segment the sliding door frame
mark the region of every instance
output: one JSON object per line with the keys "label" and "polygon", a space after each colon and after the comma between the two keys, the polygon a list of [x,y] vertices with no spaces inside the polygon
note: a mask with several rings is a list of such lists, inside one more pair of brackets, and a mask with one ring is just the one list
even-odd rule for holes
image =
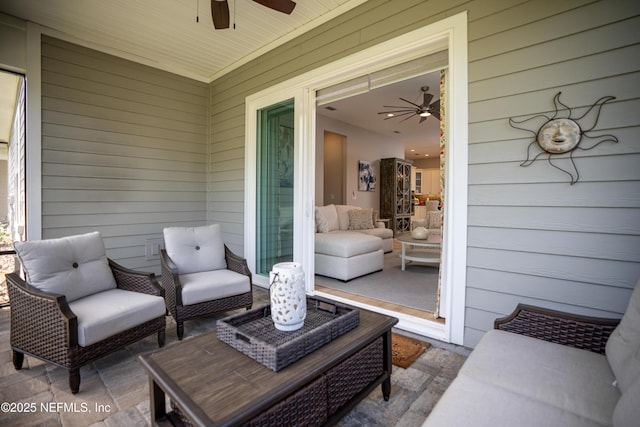
{"label": "sliding door frame", "polygon": [[[315,295],[314,281],[315,138],[316,91],[362,75],[409,61],[444,50],[448,50],[448,65],[449,73],[445,92],[447,147],[445,197],[447,201],[441,268],[443,282],[440,304],[440,314],[447,319],[444,324],[390,312],[401,320],[397,327],[448,342],[463,344],[466,278],[468,175],[468,100],[467,13],[463,12],[371,47],[283,82],[246,98],[245,184],[245,254],[250,266],[255,252],[255,183],[256,113],[258,109],[288,98],[295,98],[295,155],[294,220],[294,260],[303,263],[307,292]],[[365,307],[378,311],[385,311],[374,307]]]}

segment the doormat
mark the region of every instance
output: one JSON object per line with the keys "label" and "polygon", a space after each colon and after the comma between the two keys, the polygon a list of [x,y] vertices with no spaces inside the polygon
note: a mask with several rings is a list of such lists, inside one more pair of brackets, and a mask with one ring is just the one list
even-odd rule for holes
{"label": "doormat", "polygon": [[408,368],[430,345],[430,343],[425,342],[405,336],[393,333],[392,336],[392,363],[397,366],[404,368]]}

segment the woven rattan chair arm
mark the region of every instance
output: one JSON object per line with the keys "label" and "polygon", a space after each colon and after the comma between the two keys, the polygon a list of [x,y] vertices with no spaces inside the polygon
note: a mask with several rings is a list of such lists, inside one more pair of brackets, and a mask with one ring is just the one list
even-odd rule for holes
{"label": "woven rattan chair arm", "polygon": [[606,343],[610,335],[621,320],[615,319],[599,318],[579,315],[523,304],[519,304],[511,315],[494,320],[494,328],[564,345],[588,350],[594,352],[604,354]]}
{"label": "woven rattan chair arm", "polygon": [[164,296],[164,290],[158,283],[154,273],[140,271],[127,268],[110,259],[108,260],[109,264],[117,284],[117,287],[124,290],[159,296]]}
{"label": "woven rattan chair arm", "polygon": [[252,277],[251,272],[245,259],[235,254],[225,245],[225,256],[228,269],[244,275],[247,275],[251,281]]}
{"label": "woven rattan chair arm", "polygon": [[37,353],[33,346],[38,346],[41,340],[48,341],[47,345],[57,345],[67,347],[77,347],[77,316],[72,312],[64,295],[42,291],[28,284],[17,273],[8,273],[6,277],[10,295],[12,326],[11,331],[11,339],[12,345],[33,353]]}
{"label": "woven rattan chair arm", "polygon": [[165,249],[161,249],[160,254],[161,262],[162,286],[164,289],[168,308],[171,311],[175,310],[175,305],[182,305],[182,300],[181,296],[182,286],[179,279],[179,276],[177,267],[171,259]]}

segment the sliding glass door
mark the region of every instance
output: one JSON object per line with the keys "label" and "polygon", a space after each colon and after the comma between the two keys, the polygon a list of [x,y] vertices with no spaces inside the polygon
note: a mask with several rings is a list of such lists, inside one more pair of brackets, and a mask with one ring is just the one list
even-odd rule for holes
{"label": "sliding glass door", "polygon": [[256,246],[255,250],[256,274],[267,277],[274,263],[293,261],[293,244],[294,234],[293,230],[294,182],[294,99],[288,100],[257,110],[256,177]]}

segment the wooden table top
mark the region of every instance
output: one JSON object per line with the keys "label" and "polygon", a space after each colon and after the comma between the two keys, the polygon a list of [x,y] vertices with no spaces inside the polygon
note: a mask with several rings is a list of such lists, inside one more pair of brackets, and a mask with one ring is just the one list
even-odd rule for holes
{"label": "wooden table top", "polygon": [[171,399],[191,417],[199,423],[234,424],[257,415],[280,401],[358,350],[371,341],[389,331],[397,323],[398,319],[359,308],[360,312],[359,326],[292,364],[276,372],[257,362],[218,339],[215,331],[182,341],[140,358],[142,365],[157,384],[171,395]]}

